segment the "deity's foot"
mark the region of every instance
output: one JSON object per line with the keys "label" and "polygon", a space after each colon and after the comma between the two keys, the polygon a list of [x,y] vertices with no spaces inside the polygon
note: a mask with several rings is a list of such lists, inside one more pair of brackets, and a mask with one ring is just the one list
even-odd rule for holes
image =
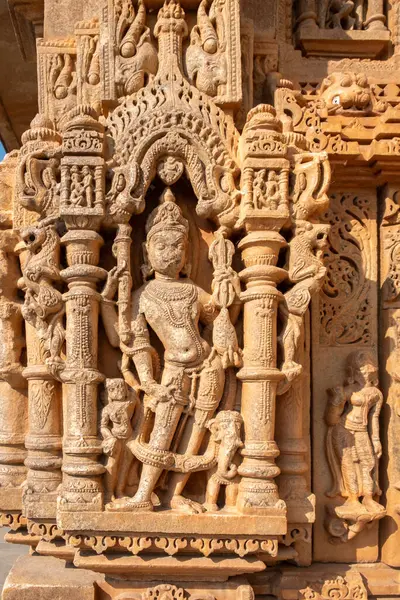
{"label": "deity's foot", "polygon": [[171,508],[187,514],[202,514],[205,510],[201,504],[197,502],[187,499],[180,495],[175,495],[171,500]]}
{"label": "deity's foot", "polygon": [[133,498],[129,498],[125,497],[113,501],[106,505],[106,510],[113,512],[145,512],[152,511],[154,507],[152,501],[146,501]]}
{"label": "deity's foot", "polygon": [[219,511],[219,508],[217,504],[211,503],[204,503],[203,506],[206,512],[215,512]]}
{"label": "deity's foot", "polygon": [[157,494],[153,492],[151,495],[151,501],[153,505],[153,507],[157,507],[161,506],[161,502],[160,499]]}
{"label": "deity's foot", "polygon": [[299,364],[294,361],[291,360],[286,362],[282,365],[282,370],[285,374],[288,380],[291,381],[300,375],[303,369],[302,365]]}
{"label": "deity's foot", "polygon": [[386,513],[386,509],[381,505],[377,502],[372,499],[372,497],[364,497],[362,504],[371,516],[377,516],[382,515],[382,516]]}
{"label": "deity's foot", "polygon": [[111,503],[116,500],[116,496],[113,493],[105,492],[104,497],[104,501],[106,506],[110,503]]}
{"label": "deity's foot", "polygon": [[335,512],[338,517],[342,519],[352,519],[356,520],[360,516],[367,514],[366,508],[357,500],[347,500],[343,505],[335,508]]}
{"label": "deity's foot", "polygon": [[277,395],[281,395],[285,393],[291,386],[294,380],[295,380],[302,374],[303,366],[293,361],[286,361],[282,366],[281,370],[284,375],[285,376],[283,380],[279,382],[277,390]]}

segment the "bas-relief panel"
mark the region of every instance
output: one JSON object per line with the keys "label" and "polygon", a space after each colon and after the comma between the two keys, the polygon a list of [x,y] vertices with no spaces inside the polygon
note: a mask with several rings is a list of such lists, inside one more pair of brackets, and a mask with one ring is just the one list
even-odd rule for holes
{"label": "bas-relief panel", "polygon": [[[313,444],[312,448],[313,464],[313,485],[316,496],[317,514],[314,530],[314,560],[335,560],[338,551],[337,543],[344,561],[375,561],[378,557],[378,525],[370,522],[353,536],[354,525],[360,517],[357,512],[349,521],[347,512],[334,510],[342,504],[348,490],[331,492],[334,487],[336,457],[338,444],[333,423],[340,422],[340,413],[333,419],[331,406],[340,406],[340,402],[332,398],[348,378],[349,363],[354,355],[372,354],[371,359],[376,367],[378,359],[378,307],[377,200],[376,191],[343,189],[330,193],[330,207],[325,217],[331,225],[328,248],[325,253],[326,277],[319,296],[315,298],[312,308],[312,394]],[[353,444],[354,468],[358,460],[355,441],[346,444]],[[352,403],[350,398],[350,404],[339,410],[348,414]],[[379,498],[374,491],[374,498]]]}
{"label": "bas-relief panel", "polygon": [[[259,595],[327,598],[336,591],[340,598],[368,597],[360,572],[320,571],[313,561],[373,562],[379,559],[378,527],[387,534],[385,499],[380,495],[379,476],[386,468],[381,445],[386,439],[381,417],[383,399],[377,377],[378,319],[377,199],[366,165],[397,159],[399,137],[394,86],[379,83],[384,102],[358,62],[356,73],[319,58],[338,51],[326,41],[347,39],[349,58],[364,56],[369,43],[387,46],[386,16],[379,12],[379,2],[329,3],[323,16],[313,0],[299,3],[293,16],[291,2],[249,2],[240,8],[236,0],[107,0],[99,12],[95,1],[52,18],[53,2],[47,1],[45,39],[39,42],[40,113],[24,136],[18,160],[15,201],[1,227],[22,230],[13,258],[6,251],[0,262],[6,280],[17,255],[22,269],[13,295],[5,301],[0,321],[10,340],[2,360],[3,419],[14,429],[7,437],[0,426],[0,518],[48,554],[67,556],[79,570],[142,578],[117,589],[107,588],[112,598],[182,598],[253,599],[247,580],[225,579],[247,574]],[[383,288],[390,311],[398,297],[397,240],[393,226],[380,236],[390,259]],[[27,421],[14,419],[13,405],[28,395]],[[396,490],[386,505],[390,519],[398,511]],[[395,405],[395,383],[384,379],[382,385]],[[186,586],[178,582],[208,578],[217,584]],[[387,208],[391,226],[396,218],[396,194]],[[289,563],[304,567],[301,588]],[[384,554],[396,565],[394,536]],[[12,491],[13,507],[3,506],[4,490]],[[22,317],[25,321],[27,365],[21,335]],[[327,195],[333,163],[336,185]],[[387,331],[397,345],[397,326]],[[292,70],[294,83],[280,77]],[[291,44],[302,43],[303,57]],[[364,186],[350,185],[354,175]],[[388,478],[397,485],[395,468]],[[152,576],[162,585],[144,582]],[[301,73],[301,91],[295,87]]]}
{"label": "bas-relief panel", "polygon": [[[201,0],[187,15],[178,0],[166,0],[156,13],[146,2],[109,2],[98,18],[76,23],[73,38],[39,42],[40,112],[23,137],[16,180],[15,225],[21,230],[18,252],[22,274],[17,283],[24,299],[19,309],[25,321],[28,364],[23,373],[28,386],[27,482],[21,494],[30,535],[43,529],[46,542],[63,537],[84,567],[88,548],[107,561],[107,552],[115,546],[135,556],[159,549],[169,556],[195,549],[202,556],[232,554],[225,571],[230,575],[260,569],[257,551],[276,559],[281,545],[288,547],[298,539],[296,528],[286,533],[288,507],[279,494],[275,421],[276,395],[285,395],[309,364],[304,352],[304,324],[310,300],[322,285],[325,268],[321,260],[330,225],[319,223],[319,212],[327,206],[330,169],[326,153],[308,153],[304,137],[289,135],[274,107],[262,104],[247,113],[241,136],[235,127],[232,112],[241,99],[239,3]],[[303,419],[307,420],[305,408],[296,400],[297,417],[292,421],[293,448],[281,448],[286,458],[280,487],[295,522],[311,524],[315,509],[309,486],[308,452]],[[289,494],[290,456],[294,447],[298,455],[296,495]],[[278,265],[286,254],[286,268]],[[165,537],[157,537],[161,523]],[[310,563],[309,554],[298,560]]]}

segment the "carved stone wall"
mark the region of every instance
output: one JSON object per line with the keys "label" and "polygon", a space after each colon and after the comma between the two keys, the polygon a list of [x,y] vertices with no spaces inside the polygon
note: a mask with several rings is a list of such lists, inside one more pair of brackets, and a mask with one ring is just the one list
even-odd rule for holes
{"label": "carved stone wall", "polygon": [[20,149],[9,154],[0,169],[0,523],[10,529],[6,540],[29,545],[36,551],[13,568],[4,589],[4,600],[47,596],[125,600],[251,600],[256,597],[339,599],[400,596],[399,566],[398,369],[400,202],[398,182],[400,135],[397,3],[378,0],[359,1],[163,0],[90,0],[84,3],[45,0],[43,37],[37,39],[38,113],[22,136]]}

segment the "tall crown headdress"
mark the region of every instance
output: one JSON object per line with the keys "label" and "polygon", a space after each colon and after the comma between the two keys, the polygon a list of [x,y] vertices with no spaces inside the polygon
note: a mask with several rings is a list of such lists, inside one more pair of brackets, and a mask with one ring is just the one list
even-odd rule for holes
{"label": "tall crown headdress", "polygon": [[146,227],[147,241],[156,233],[160,231],[166,231],[170,230],[179,231],[188,236],[189,230],[189,226],[188,222],[183,216],[180,207],[176,204],[176,200],[174,195],[170,188],[166,188],[166,189],[161,197],[161,203],[152,211],[147,220]]}

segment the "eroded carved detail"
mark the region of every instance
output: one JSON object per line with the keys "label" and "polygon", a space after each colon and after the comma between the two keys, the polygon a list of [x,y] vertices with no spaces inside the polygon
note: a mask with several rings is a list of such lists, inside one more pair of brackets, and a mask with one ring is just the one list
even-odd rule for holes
{"label": "eroded carved detail", "polygon": [[143,0],[139,0],[133,4],[131,0],[109,0],[107,6],[104,10],[102,38],[102,50],[104,81],[104,97],[110,99],[118,98],[135,93],[147,84],[157,72],[158,64],[158,56],[150,35],[150,31],[146,24],[146,8]]}
{"label": "eroded carved detail", "polygon": [[384,13],[382,0],[321,0],[319,8],[319,24],[321,28],[329,28],[349,30],[355,29],[358,30],[364,29],[379,30],[385,29],[386,18]]}
{"label": "eroded carved detail", "polygon": [[327,457],[333,480],[333,486],[327,495],[334,498],[340,496],[346,498],[344,504],[337,506],[333,509],[336,518],[328,516],[326,526],[334,541],[348,541],[364,529],[366,525],[374,520],[383,518],[386,513],[385,508],[373,499],[381,494],[378,481],[378,465],[382,450],[379,433],[379,416],[384,398],[377,386],[377,369],[376,362],[371,353],[365,350],[355,352],[349,355],[346,363],[348,374],[348,378],[344,386],[328,390],[329,398],[325,414],[325,420],[328,427],[326,442]]}
{"label": "eroded carved detail", "polygon": [[353,572],[346,575],[346,577],[339,576],[335,579],[326,581],[318,585],[312,584],[306,588],[300,590],[298,596],[299,600],[326,600],[333,596],[341,600],[367,600],[368,594],[362,578],[360,574],[356,572]]}

